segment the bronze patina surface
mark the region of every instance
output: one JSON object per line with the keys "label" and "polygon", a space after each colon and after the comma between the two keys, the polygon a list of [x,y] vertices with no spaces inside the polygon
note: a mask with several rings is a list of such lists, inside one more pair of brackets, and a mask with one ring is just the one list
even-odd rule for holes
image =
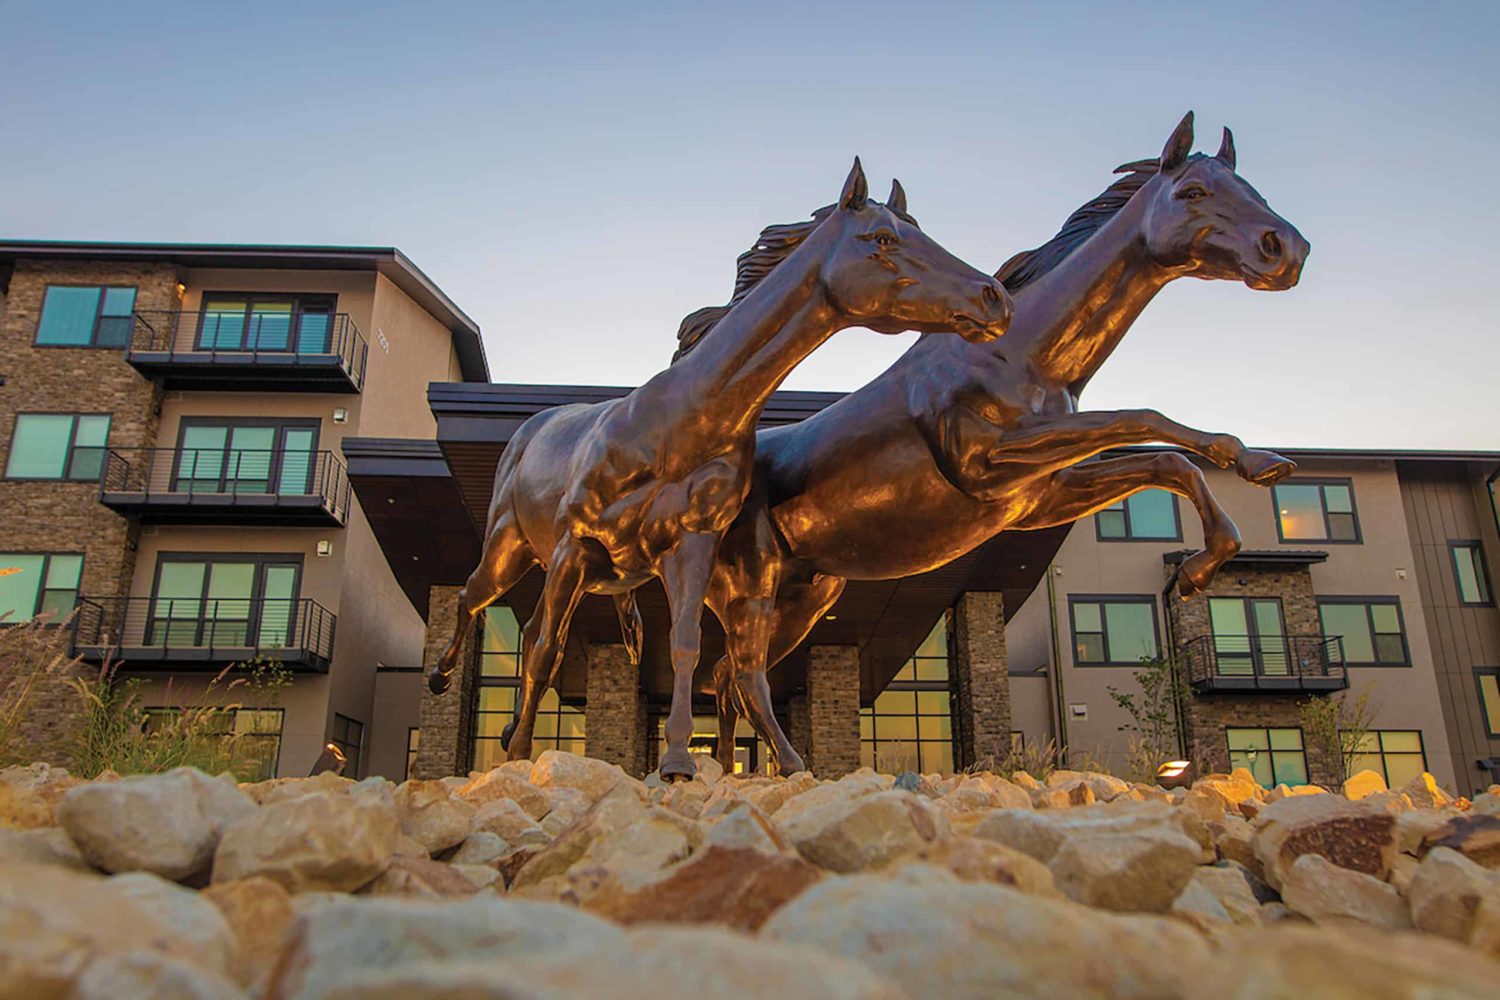
{"label": "bronze patina surface", "polygon": [[[899,183],[886,206],[871,200],[857,159],[837,202],[801,224],[768,228],[740,261],[735,293],[729,305],[698,311],[682,323],[680,358],[621,400],[555,408],[531,418],[514,434],[497,467],[482,558],[460,594],[455,637],[428,679],[433,692],[443,693],[478,612],[498,599],[536,563],[547,573],[539,604],[523,631],[521,700],[504,738],[511,759],[529,757],[538,699],[556,675],[573,613],[586,592],[615,595],[627,644],[638,658],[640,624],[629,592],[653,577],[662,580],[673,619],[670,638],[674,683],[662,775],[677,777],[695,773],[690,753],[692,676],[699,657],[701,610],[720,539],[738,515],[751,486],[757,420],[770,395],[796,365],[838,330],[859,325],[880,332],[958,333],[966,341],[985,344],[1005,332],[1014,308],[1000,282],[960,261],[920,231],[906,211]],[[768,700],[758,700],[753,686],[743,705],[761,726],[775,725]]]}
{"label": "bronze patina surface", "polygon": [[[1191,154],[1193,130],[1190,112],[1169,137],[1161,156],[1119,167],[1123,177],[1072,215],[1053,241],[1009,260],[997,274],[1015,296],[1017,314],[1006,338],[983,346],[924,336],[876,380],[801,423],[767,430],[757,435],[755,479],[749,501],[723,542],[708,594],[709,604],[726,627],[726,655],[713,672],[720,718],[719,759],[730,770],[735,719],[747,713],[783,773],[803,766],[771,714],[754,710],[770,697],[764,672],[793,650],[837,600],[848,579],[881,580],[921,573],[957,558],[1004,530],[1037,529],[1074,521],[1144,489],[1161,488],[1191,500],[1203,523],[1206,547],[1183,562],[1177,584],[1184,598],[1198,592],[1240,547],[1240,534],[1192,461],[1175,451],[1084,461],[1121,446],[1164,442],[1230,469],[1254,484],[1269,485],[1291,473],[1294,463],[1276,454],[1248,449],[1237,437],[1184,427],[1153,410],[1077,412],[1080,393],[1158,291],[1178,277],[1241,281],[1255,290],[1286,290],[1298,282],[1309,243],[1236,173],[1234,143],[1227,128],[1217,155]],[[1225,360],[1214,360],[1203,375],[1222,378]]]}

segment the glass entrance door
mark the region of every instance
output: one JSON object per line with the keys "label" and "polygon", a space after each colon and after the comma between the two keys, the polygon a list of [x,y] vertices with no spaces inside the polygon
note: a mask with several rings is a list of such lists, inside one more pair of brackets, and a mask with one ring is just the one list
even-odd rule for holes
{"label": "glass entrance door", "polygon": [[1289,658],[1280,600],[1276,598],[1216,598],[1209,598],[1210,621],[1213,634],[1218,674],[1225,676],[1286,676],[1289,672]]}

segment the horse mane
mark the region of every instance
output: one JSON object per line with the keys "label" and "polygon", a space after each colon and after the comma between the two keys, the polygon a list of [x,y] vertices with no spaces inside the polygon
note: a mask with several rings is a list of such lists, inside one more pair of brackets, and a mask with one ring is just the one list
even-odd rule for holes
{"label": "horse mane", "polygon": [[799,223],[769,226],[762,230],[751,248],[738,257],[733,294],[727,304],[701,308],[687,315],[681,322],[677,337],[679,345],[672,358],[673,364],[696,347],[729,312],[736,305],[780,263],[788,257],[834,210],[835,206],[829,205],[815,211],[810,219]]}
{"label": "horse mane", "polygon": [[1128,163],[1116,168],[1114,173],[1126,175],[1111,184],[1105,191],[1072,213],[1052,239],[1035,249],[1021,252],[1012,257],[994,275],[1012,294],[1053,269],[1121,210],[1141,187],[1158,173],[1159,159],[1153,158]]}

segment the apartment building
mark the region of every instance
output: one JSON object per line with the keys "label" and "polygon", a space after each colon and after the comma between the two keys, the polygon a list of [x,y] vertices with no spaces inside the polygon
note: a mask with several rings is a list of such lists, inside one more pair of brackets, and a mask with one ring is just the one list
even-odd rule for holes
{"label": "apartment building", "polygon": [[[136,244],[13,241],[0,245],[0,565],[20,570],[0,579],[0,616],[10,623],[72,613],[76,652],[91,664],[113,659],[123,675],[142,679],[141,703],[163,711],[192,700],[226,664],[258,659],[280,662],[292,677],[273,705],[242,712],[226,723],[266,747],[266,773],[307,774],[328,741],[344,749],[351,775],[367,772],[377,667],[421,662],[424,625],[397,585],[348,480],[340,444],[347,435],[431,436],[435,425],[423,399],[429,382],[488,381],[478,327],[400,251],[390,248]],[[31,725],[41,756],[75,722],[76,706],[59,693],[34,707]]]}

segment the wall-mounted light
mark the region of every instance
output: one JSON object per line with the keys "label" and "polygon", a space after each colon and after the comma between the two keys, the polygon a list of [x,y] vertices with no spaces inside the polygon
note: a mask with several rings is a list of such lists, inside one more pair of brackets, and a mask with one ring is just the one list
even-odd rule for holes
{"label": "wall-mounted light", "polygon": [[830,621],[836,621],[838,617],[836,614],[829,613],[824,616],[825,620]]}
{"label": "wall-mounted light", "polygon": [[337,424],[342,424],[347,422],[348,418],[348,409],[344,407],[336,407],[333,412],[333,422]]}
{"label": "wall-mounted light", "polygon": [[179,298],[185,297],[186,288],[185,284],[179,281],[176,285],[176,291]]}
{"label": "wall-mounted light", "polygon": [[332,555],[333,551],[333,544],[331,540],[325,539],[319,539],[316,544],[316,554],[320,557],[328,557]]}
{"label": "wall-mounted light", "polygon": [[1087,720],[1088,716],[1088,708],[1086,703],[1073,703],[1068,706],[1070,717],[1077,720]]}

